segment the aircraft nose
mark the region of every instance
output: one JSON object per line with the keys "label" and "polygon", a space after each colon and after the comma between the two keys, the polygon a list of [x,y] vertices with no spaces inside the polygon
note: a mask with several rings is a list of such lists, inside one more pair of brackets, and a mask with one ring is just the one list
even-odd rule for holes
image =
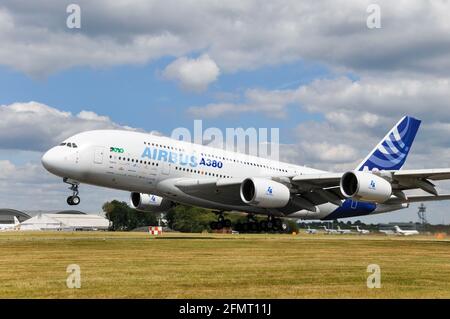
{"label": "aircraft nose", "polygon": [[42,156],[41,161],[46,170],[53,173],[58,167],[59,158],[57,152],[53,149],[51,149],[48,151]]}

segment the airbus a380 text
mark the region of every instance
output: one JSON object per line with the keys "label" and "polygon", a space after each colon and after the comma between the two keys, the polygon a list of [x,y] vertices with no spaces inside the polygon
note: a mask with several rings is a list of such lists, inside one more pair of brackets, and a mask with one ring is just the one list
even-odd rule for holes
{"label": "airbus a380 text", "polygon": [[[389,212],[405,208],[412,202],[450,199],[450,195],[439,195],[432,181],[450,179],[450,169],[400,170],[404,164],[421,122],[413,117],[405,116],[355,169],[347,172],[333,173],[205,146],[137,132],[116,130],[100,130],[84,132],[73,136],[46,152],[42,158],[43,165],[50,172],[60,177],[71,186],[72,194],[67,199],[68,205],[77,205],[80,201],[78,189],[80,183],[84,183],[131,192],[131,206],[137,210],[153,212],[163,211],[178,203],[212,209],[218,212],[217,227],[227,226],[230,220],[224,220],[222,212],[227,211],[245,212],[251,214],[266,214],[269,222],[280,223],[279,217],[328,220]],[[404,191],[420,188],[428,194],[409,196]]]}

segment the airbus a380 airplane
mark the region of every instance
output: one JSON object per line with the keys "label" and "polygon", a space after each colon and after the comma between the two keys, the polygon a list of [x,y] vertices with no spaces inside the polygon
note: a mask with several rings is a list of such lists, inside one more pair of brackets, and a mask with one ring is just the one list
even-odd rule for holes
{"label": "airbus a380 airplane", "polygon": [[[63,178],[64,182],[70,184],[73,192],[67,199],[68,205],[77,205],[80,201],[78,194],[78,185],[83,183],[122,190],[131,192],[131,206],[137,210],[153,212],[163,211],[178,203],[218,210],[218,228],[230,223],[223,218],[222,211],[234,211],[267,215],[269,224],[279,224],[282,216],[304,219],[316,219],[327,220],[389,212],[405,208],[412,202],[450,199],[450,195],[439,195],[432,181],[450,179],[450,169],[401,170],[420,125],[420,121],[406,115],[399,122],[361,163],[355,170],[342,173],[333,173],[209,147],[142,133],[116,130],[101,130],[84,132],[71,137],[45,153],[41,161],[48,171]],[[430,194],[423,196],[406,196],[404,190],[421,189]]]}

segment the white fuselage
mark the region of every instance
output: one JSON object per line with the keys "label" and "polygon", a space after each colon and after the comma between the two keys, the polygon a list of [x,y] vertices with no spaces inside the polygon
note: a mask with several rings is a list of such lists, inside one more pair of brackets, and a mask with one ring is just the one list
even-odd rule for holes
{"label": "white fuselage", "polygon": [[54,147],[44,154],[42,161],[45,168],[55,175],[82,183],[133,192],[157,195],[178,203],[213,209],[231,211],[232,210],[263,214],[271,213],[305,219],[324,219],[340,206],[329,203],[317,206],[315,212],[306,210],[284,212],[280,210],[272,210],[246,205],[238,201],[234,204],[224,204],[211,199],[192,196],[174,186],[174,181],[185,179],[202,181],[206,180],[229,181],[251,177],[285,178],[302,175],[323,173],[323,171],[310,168],[210,147],[138,132],[114,130],[100,130],[81,133],[71,137],[58,146]]}

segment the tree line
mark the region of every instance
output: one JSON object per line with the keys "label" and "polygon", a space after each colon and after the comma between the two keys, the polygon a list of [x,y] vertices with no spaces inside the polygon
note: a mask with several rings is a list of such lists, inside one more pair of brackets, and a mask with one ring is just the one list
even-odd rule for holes
{"label": "tree line", "polygon": [[[178,204],[165,212],[165,218],[167,221],[167,226],[171,229],[175,231],[196,233],[206,231],[211,231],[210,224],[213,221],[217,221],[217,214],[210,210]],[[128,206],[127,203],[114,200],[104,204],[103,208],[106,218],[112,222],[110,230],[117,231],[130,231],[140,227],[158,225],[158,219],[161,213],[149,213],[137,211]],[[239,222],[244,223],[247,219],[247,214],[230,214],[224,213],[225,217],[231,220],[233,225]],[[286,221],[289,225],[290,231],[298,231],[298,225],[293,221]],[[256,216],[255,219],[258,220],[266,219],[266,216]]]}

